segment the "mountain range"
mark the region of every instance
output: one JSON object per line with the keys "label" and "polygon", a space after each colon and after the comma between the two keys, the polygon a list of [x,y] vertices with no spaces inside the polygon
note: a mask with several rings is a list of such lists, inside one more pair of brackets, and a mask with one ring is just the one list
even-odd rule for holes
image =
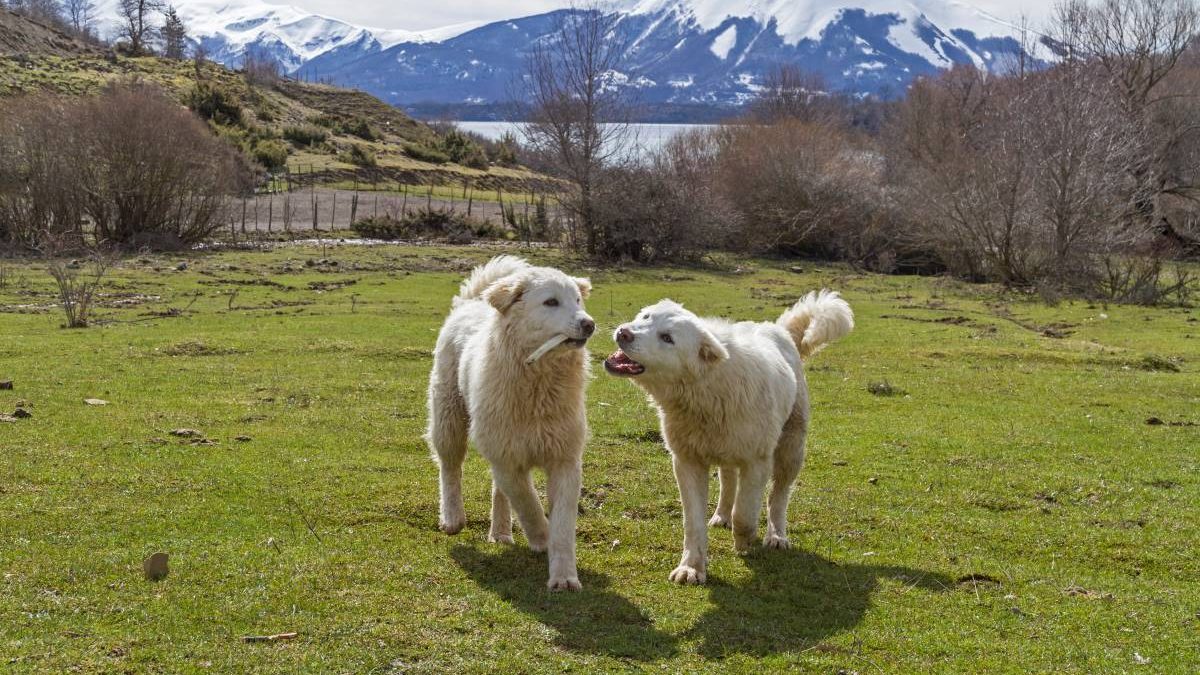
{"label": "mountain range", "polygon": [[[609,75],[614,85],[631,88],[646,107],[695,106],[734,108],[753,97],[770,71],[780,63],[793,63],[822,76],[831,91],[889,96],[902,93],[913,78],[963,63],[994,71],[1010,66],[1023,49],[1018,27],[958,0],[624,0],[610,6],[617,13],[616,38],[629,46],[620,70]],[[401,107],[425,105],[486,107],[506,101],[532,46],[551,32],[565,10],[484,24],[466,24],[422,32],[366,28],[292,7],[255,0],[180,0],[178,7],[194,40],[212,59],[236,67],[249,51],[274,57],[294,76],[359,88]],[[105,13],[115,18],[115,3]]]}

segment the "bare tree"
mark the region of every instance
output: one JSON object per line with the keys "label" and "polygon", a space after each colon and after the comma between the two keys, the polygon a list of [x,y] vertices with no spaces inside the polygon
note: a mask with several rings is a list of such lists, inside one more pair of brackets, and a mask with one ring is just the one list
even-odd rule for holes
{"label": "bare tree", "polygon": [[62,0],[62,13],[73,31],[79,36],[90,39],[95,36],[96,5],[92,0]]}
{"label": "bare tree", "polygon": [[625,46],[614,30],[620,15],[603,11],[599,5],[577,6],[556,15],[554,30],[537,41],[528,56],[523,84],[529,108],[523,130],[528,147],[545,157],[556,171],[573,183],[576,191],[562,203],[582,231],[586,251],[590,254],[602,253],[610,238],[597,214],[596,197],[597,183],[605,166],[624,156],[631,108],[627,90],[618,79]]}
{"label": "bare tree", "polygon": [[751,107],[751,116],[759,122],[768,123],[785,119],[792,119],[810,123],[821,122],[832,122],[837,116],[839,107],[829,94],[827,85],[821,76],[793,64],[780,64],[769,71]]}
{"label": "bare tree", "polygon": [[1138,182],[1152,186],[1135,204],[1129,216],[1151,224],[1166,239],[1194,253],[1200,253],[1200,240],[1186,235],[1172,222],[1166,202],[1174,196],[1200,204],[1200,183],[1191,163],[1174,162],[1180,148],[1200,143],[1200,126],[1195,123],[1200,89],[1183,90],[1172,82],[1200,27],[1200,10],[1194,0],[1065,0],[1058,8],[1053,30],[1071,57],[1097,63],[1107,76],[1114,95],[1126,107],[1131,119],[1151,141],[1143,154],[1131,161],[1127,169]]}
{"label": "bare tree", "polygon": [[153,16],[162,10],[164,5],[160,0],[120,0],[118,8],[121,20],[120,37],[126,41],[126,48],[131,55],[138,56],[149,53],[149,41],[154,33]]}

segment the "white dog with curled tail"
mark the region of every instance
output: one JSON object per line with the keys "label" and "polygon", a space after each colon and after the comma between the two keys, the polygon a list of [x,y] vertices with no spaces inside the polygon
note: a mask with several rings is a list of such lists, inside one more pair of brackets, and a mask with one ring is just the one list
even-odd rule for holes
{"label": "white dog with curled tail", "polygon": [[[535,267],[516,257],[501,256],[476,269],[462,285],[437,340],[428,396],[429,420],[426,439],[440,468],[440,529],[456,535],[466,524],[462,490],[462,469],[469,439],[490,464],[493,479],[490,542],[513,543],[511,511],[515,511],[532,550],[549,552],[549,589],[580,590],[575,553],[576,521],[582,476],[582,458],[587,434],[585,392],[589,369],[585,346],[596,326],[583,307],[591,282],[550,268]],[[550,516],[548,521],[533,485],[531,469],[540,468],[546,472]]]}
{"label": "white dog with curled tail", "polygon": [[771,483],[767,534],[762,544],[769,548],[788,548],[786,514],[792,486],[803,465],[810,407],[802,362],[832,341],[849,333],[855,324],[850,306],[834,292],[823,291],[805,296],[774,323],[733,322],[701,318],[669,299],[643,309],[635,320],[619,327],[614,337],[620,349],[604,362],[609,374],[630,378],[650,395],[659,411],[663,436],[670,451],[683,506],[684,550],[680,564],[669,574],[672,582],[697,584],[706,582],[707,540],[708,471],[711,465],[719,466],[720,492],[716,511],[708,525],[732,528],[737,551],[747,553],[755,541],[765,488]]}

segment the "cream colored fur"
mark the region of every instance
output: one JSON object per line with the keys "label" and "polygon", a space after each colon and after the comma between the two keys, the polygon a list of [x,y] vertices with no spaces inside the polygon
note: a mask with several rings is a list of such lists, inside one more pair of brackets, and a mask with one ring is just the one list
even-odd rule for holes
{"label": "cream colored fur", "polygon": [[[466,523],[462,492],[462,469],[469,439],[490,464],[493,479],[490,541],[513,543],[511,511],[515,510],[532,550],[549,550],[549,587],[553,590],[579,590],[575,553],[575,531],[586,435],[585,390],[589,370],[586,350],[580,345],[563,344],[530,365],[525,358],[551,337],[560,333],[580,342],[591,334],[582,324],[592,322],[582,306],[591,284],[553,269],[534,267],[518,258],[503,255],[476,269],[463,284],[438,338],[429,387],[429,422],[426,437],[440,471],[440,528],[450,535],[459,532]],[[531,469],[545,469],[550,515],[548,520],[534,489]]]}
{"label": "cream colored fur", "polygon": [[737,551],[747,552],[755,541],[764,493],[771,482],[767,533],[762,544],[768,548],[788,548],[786,512],[792,486],[804,462],[809,403],[802,360],[853,329],[852,309],[836,293],[824,291],[807,295],[775,323],[732,323],[717,319],[702,319],[670,300],[643,309],[638,318],[620,327],[627,339],[617,341],[624,353],[646,369],[632,378],[655,402],[681,495],[684,523],[684,553],[669,579],[678,583],[706,582],[708,482],[710,466],[717,465],[721,487],[716,511],[708,525],[732,527]]}

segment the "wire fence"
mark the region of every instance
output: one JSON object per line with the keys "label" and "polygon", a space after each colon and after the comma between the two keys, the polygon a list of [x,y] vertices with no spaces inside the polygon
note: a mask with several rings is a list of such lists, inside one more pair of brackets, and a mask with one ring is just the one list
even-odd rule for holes
{"label": "wire fence", "polygon": [[[541,202],[551,217],[557,216],[558,209],[551,194],[530,191],[506,192],[499,184],[478,189],[473,182],[464,180],[460,185],[436,184],[413,185],[399,181],[380,180],[378,174],[367,174],[372,180],[360,180],[356,174],[343,175],[313,172],[308,174],[288,172],[274,176],[251,196],[232,199],[227,210],[228,226],[230,234],[257,232],[330,231],[347,229],[362,218],[388,216],[397,220],[420,210],[445,210],[502,227],[510,225],[518,218],[527,223]],[[347,188],[318,186],[318,178],[328,181],[331,177]]]}

